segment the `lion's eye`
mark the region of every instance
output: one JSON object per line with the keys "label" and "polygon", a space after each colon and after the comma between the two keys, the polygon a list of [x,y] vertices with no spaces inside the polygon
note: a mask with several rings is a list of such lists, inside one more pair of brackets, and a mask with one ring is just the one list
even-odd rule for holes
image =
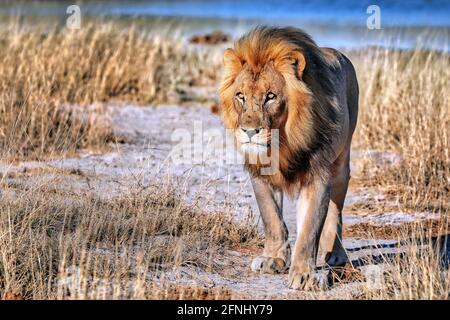
{"label": "lion's eye", "polygon": [[236,98],[242,103],[244,103],[245,99],[244,95],[242,94],[244,93],[239,92],[236,94]]}
{"label": "lion's eye", "polygon": [[276,97],[276,95],[274,93],[270,92],[266,95],[266,102],[268,102],[275,99]]}

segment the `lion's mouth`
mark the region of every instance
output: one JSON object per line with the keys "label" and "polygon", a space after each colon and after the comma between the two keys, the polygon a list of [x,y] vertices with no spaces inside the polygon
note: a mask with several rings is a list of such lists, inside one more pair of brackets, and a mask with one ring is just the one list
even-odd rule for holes
{"label": "lion's mouth", "polygon": [[244,153],[259,154],[266,154],[268,150],[269,146],[270,145],[266,143],[246,142],[242,144],[241,145],[241,149]]}
{"label": "lion's mouth", "polygon": [[255,145],[264,146],[268,147],[269,146],[268,143],[261,143],[250,141],[242,143],[245,144],[250,144]]}

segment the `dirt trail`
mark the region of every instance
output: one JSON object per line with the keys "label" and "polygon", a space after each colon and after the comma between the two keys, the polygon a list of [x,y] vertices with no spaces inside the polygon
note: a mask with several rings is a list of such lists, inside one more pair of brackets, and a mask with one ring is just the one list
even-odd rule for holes
{"label": "dirt trail", "polygon": [[[126,143],[115,145],[111,152],[100,154],[82,152],[76,157],[45,162],[24,162],[17,164],[0,163],[0,171],[9,183],[30,186],[48,182],[81,195],[87,190],[95,192],[104,198],[113,197],[137,185],[144,187],[168,181],[184,192],[188,200],[201,201],[202,208],[213,211],[226,207],[239,219],[252,212],[258,220],[258,211],[247,174],[240,165],[227,165],[214,150],[221,150],[224,141],[215,140],[214,134],[224,135],[220,119],[205,108],[170,106],[151,107],[111,106],[108,112],[113,120],[113,127],[116,134],[124,137]],[[277,275],[257,275],[252,273],[249,268],[253,253],[246,253],[230,250],[215,258],[215,264],[222,266],[220,273],[212,273],[193,267],[186,267],[165,275],[167,280],[203,288],[225,287],[232,291],[234,297],[255,298],[348,298],[359,293],[364,283],[338,284],[326,292],[314,293],[298,292],[287,288],[287,274]],[[362,265],[361,269],[372,287],[377,285],[377,279],[384,266],[369,264],[362,258],[401,251],[392,240],[374,240],[347,238],[344,242],[351,259]],[[391,203],[392,211],[379,215],[353,213],[344,215],[344,224],[370,223],[383,224],[401,223],[425,218],[424,213],[406,214],[398,211],[395,203]],[[175,165],[168,157],[175,145],[189,147],[189,142],[200,139],[203,134],[203,140],[199,143],[211,151],[199,164],[188,163]],[[361,157],[369,157],[383,166],[393,165],[400,160],[397,155],[373,151],[365,153],[354,151],[352,161],[352,175],[358,175],[360,170],[358,162]],[[366,201],[383,201],[384,196],[375,190],[351,188],[346,201],[347,205]],[[291,235],[290,240],[295,241],[295,201],[285,201],[284,216]],[[191,137],[182,144],[173,138]],[[235,151],[229,147],[222,155],[232,155]],[[194,158],[202,155],[200,150],[194,149]],[[38,175],[32,174],[33,170],[40,171]]]}

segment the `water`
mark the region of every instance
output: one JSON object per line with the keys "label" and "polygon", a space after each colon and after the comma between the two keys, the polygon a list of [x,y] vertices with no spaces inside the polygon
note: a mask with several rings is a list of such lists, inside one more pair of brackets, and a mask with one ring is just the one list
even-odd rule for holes
{"label": "water", "polygon": [[[300,27],[309,32],[320,45],[338,47],[363,47],[373,45],[379,45],[406,48],[420,46],[448,51],[450,35],[450,0],[410,0],[406,1],[386,0],[379,1],[365,0],[355,0],[277,1],[223,0],[215,1],[195,0],[181,1],[177,0],[167,1],[98,1],[83,1],[80,5],[83,18],[92,19],[103,17],[103,20],[114,19],[127,19],[131,21],[137,19],[156,20],[179,27],[182,34],[188,35],[216,30],[221,30],[237,37],[254,26],[264,24],[284,26],[289,25]],[[75,1],[27,1],[0,5],[0,19],[10,16],[20,16],[24,19],[39,17],[58,17],[63,20],[67,16],[66,8]],[[380,9],[380,29],[369,30],[367,26],[368,13],[367,9],[370,4],[377,4]]]}

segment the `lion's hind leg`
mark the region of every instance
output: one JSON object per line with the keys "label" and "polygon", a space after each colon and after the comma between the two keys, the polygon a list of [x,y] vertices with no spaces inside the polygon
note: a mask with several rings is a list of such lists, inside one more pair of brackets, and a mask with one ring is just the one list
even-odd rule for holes
{"label": "lion's hind leg", "polygon": [[349,160],[350,156],[350,152],[349,148],[336,160],[332,175],[331,184],[331,196],[325,223],[321,236],[320,245],[322,257],[326,264],[332,267],[340,267],[344,265],[348,262],[348,257],[342,242],[342,211],[348,187],[350,176]]}

